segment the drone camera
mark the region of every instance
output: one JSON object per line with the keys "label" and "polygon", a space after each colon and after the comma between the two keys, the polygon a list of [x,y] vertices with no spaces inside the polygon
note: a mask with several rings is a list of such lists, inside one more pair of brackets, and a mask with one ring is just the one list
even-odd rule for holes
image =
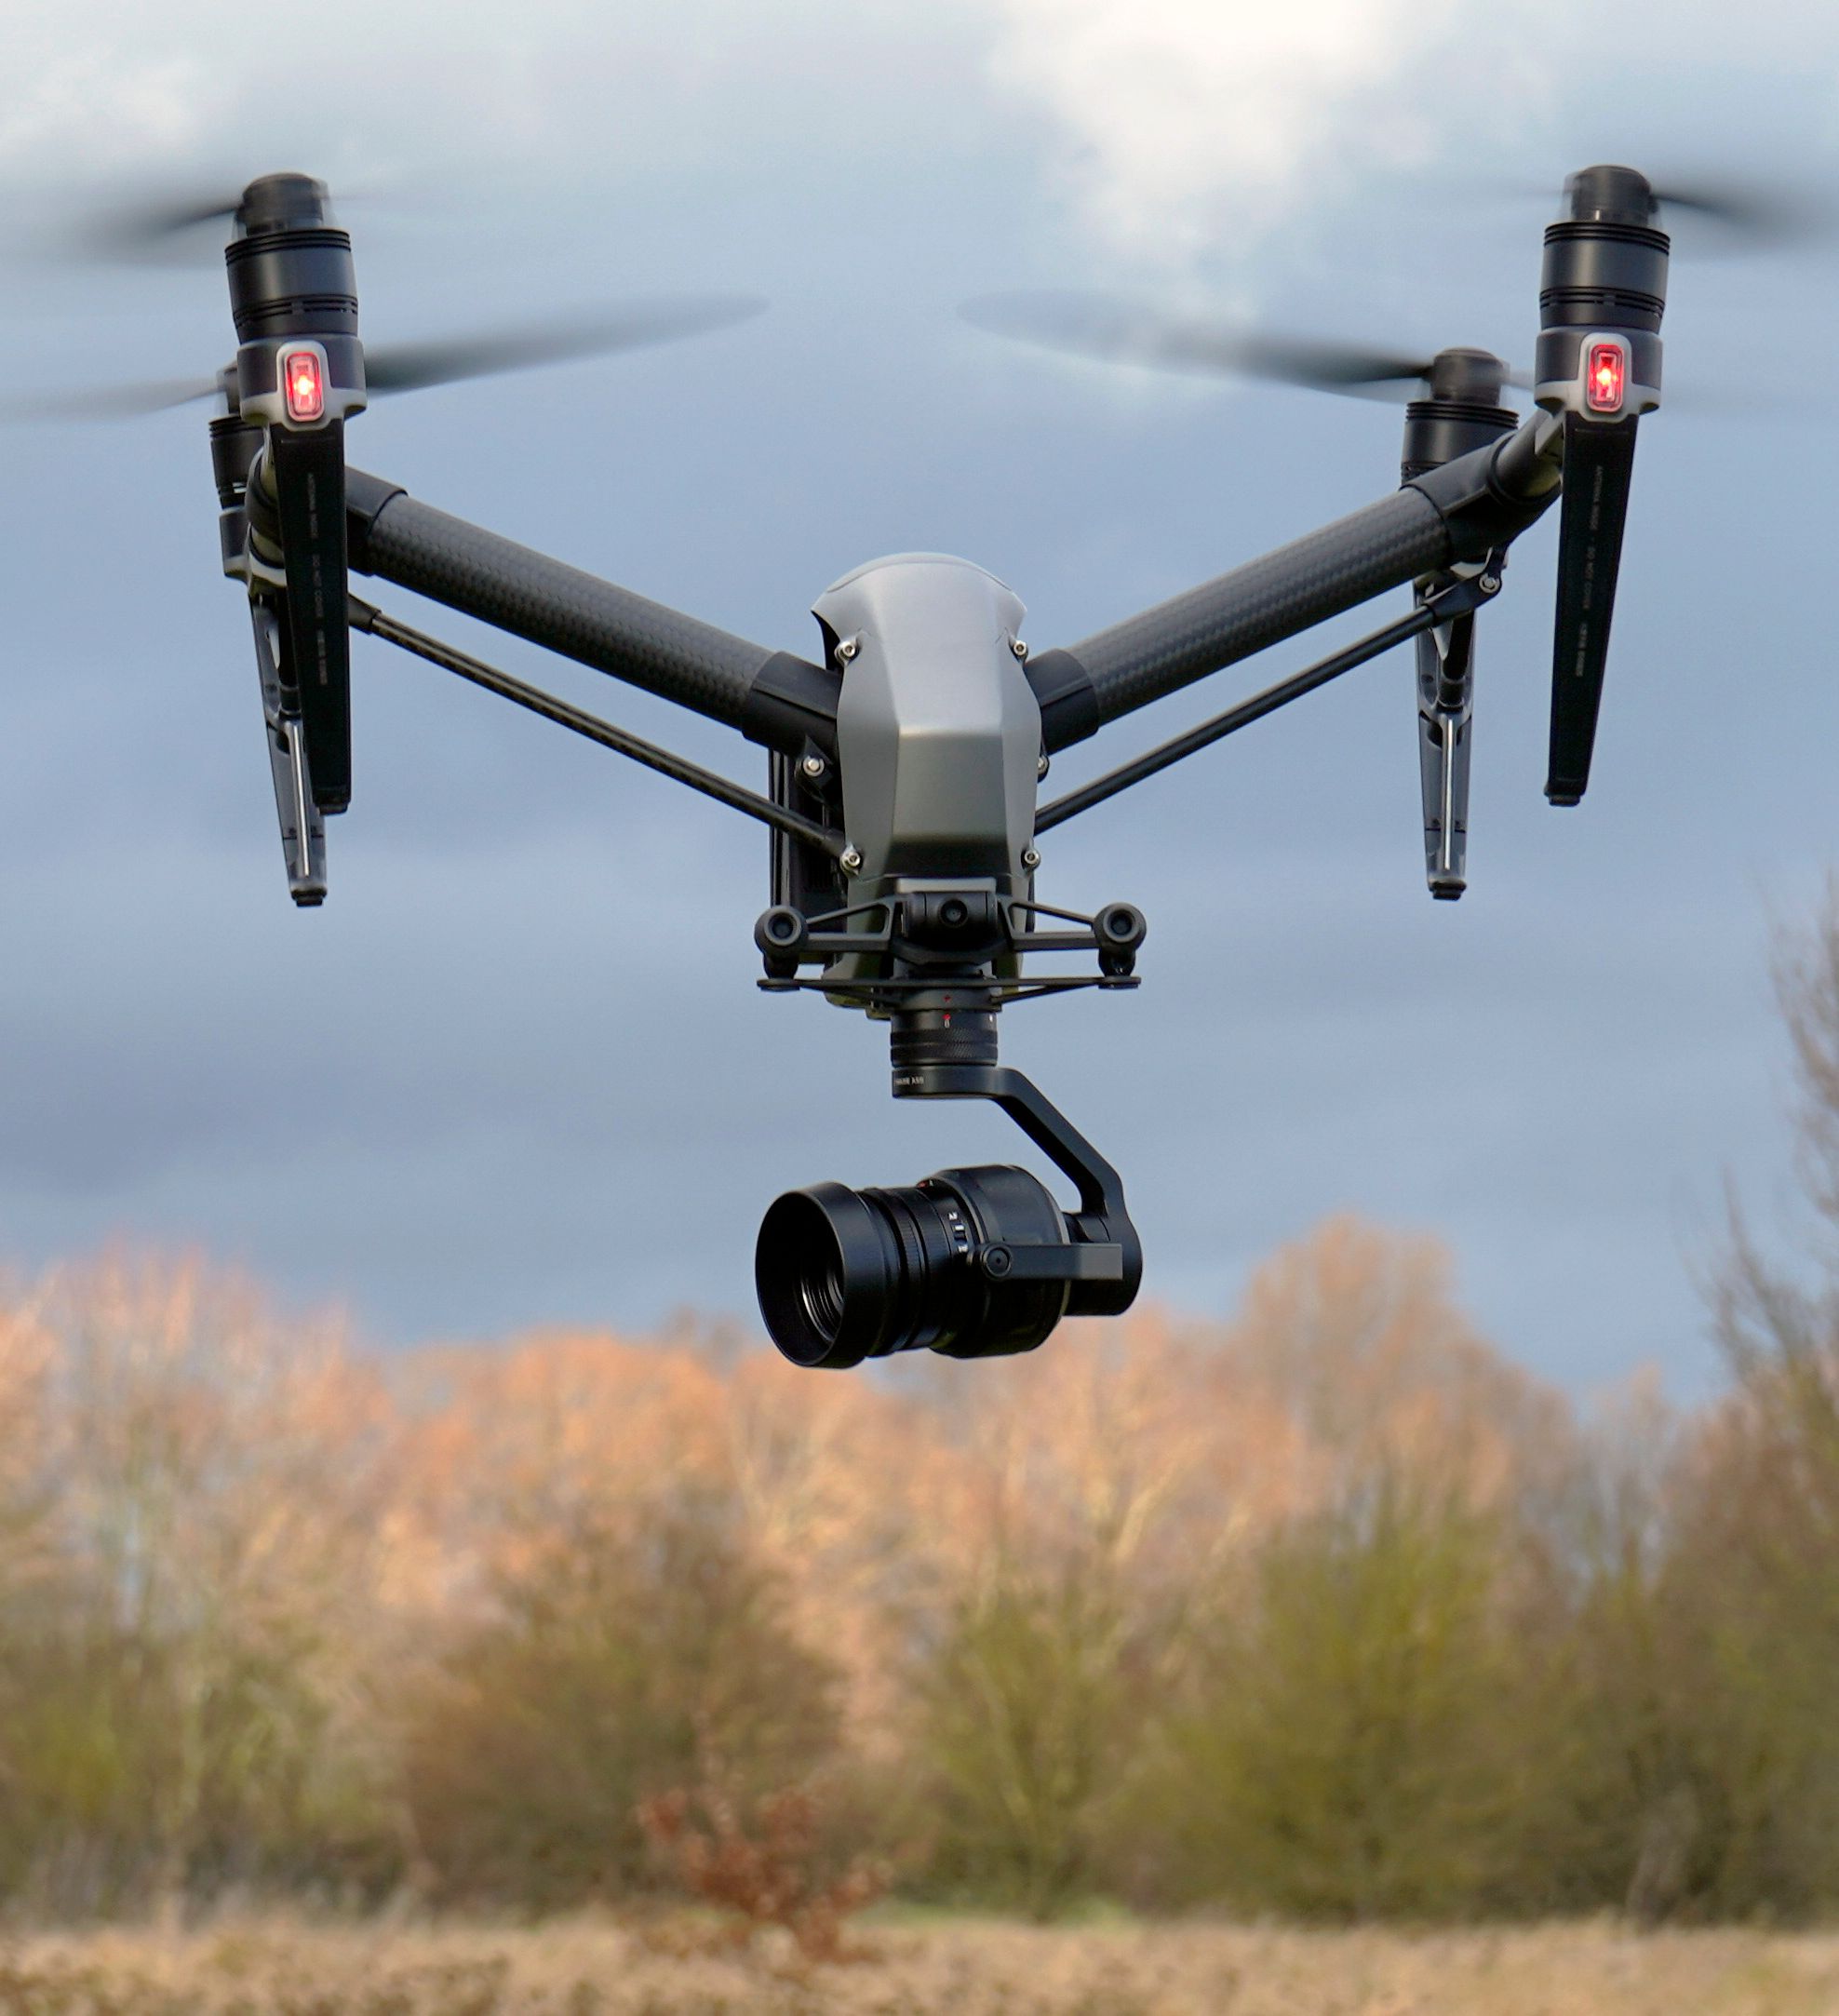
{"label": "drone camera", "polygon": [[[1116,1315],[1130,1308],[1141,1282],[1142,1253],[1117,1173],[1022,1074],[997,1065],[997,1010],[965,1005],[947,997],[938,1005],[897,1011],[890,1020],[893,1090],[896,1098],[988,1098],[1078,1186],[1079,1209],[1064,1213],[1045,1186],[1027,1170],[1005,1165],[945,1170],[911,1187],[856,1190],[830,1182],[781,1195],[767,1213],[756,1244],[756,1284],[765,1327],[784,1355],[802,1367],[844,1368],[895,1352],[924,1348],[957,1359],[1008,1355],[1035,1349],[1065,1315]],[[1121,940],[1141,942],[1141,914],[1115,904],[1107,918]]]}
{"label": "drone camera", "polygon": [[787,1358],[803,1367],[840,1369],[900,1351],[923,1348],[960,1360],[1017,1354],[1039,1347],[1065,1315],[1116,1314],[1134,1299],[1142,1266],[1133,1233],[1123,1243],[1082,1241],[1083,1221],[1062,1213],[1045,1186],[1026,1170],[1006,1164],[940,1171],[911,1187],[856,1190],[826,1182],[781,1196],[766,1214],[757,1244],[756,1273],[760,1309],[773,1341]]}
{"label": "drone camera", "polygon": [[1067,1220],[1043,1185],[1025,1169],[1000,1165],[941,1171],[908,1188],[855,1189],[825,1182],[780,1197],[766,1214],[757,1244],[756,1277],[761,1312],[775,1344],[791,1362],[806,1367],[846,1368],[899,1351],[924,1349],[964,1359],[1013,1354],[1035,1349],[1075,1305],[1078,1248],[1071,1243]]}

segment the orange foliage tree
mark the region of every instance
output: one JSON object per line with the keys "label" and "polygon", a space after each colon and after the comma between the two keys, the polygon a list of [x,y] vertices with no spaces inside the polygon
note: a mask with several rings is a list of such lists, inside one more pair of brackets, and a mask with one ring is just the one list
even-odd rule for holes
{"label": "orange foliage tree", "polygon": [[[834,1929],[856,1890],[825,1876],[887,1860],[908,1888],[1051,1914],[1091,1891],[1349,1915],[1628,1906],[1642,1914],[1804,1907],[1839,1890],[1816,1785],[1833,1764],[1830,1610],[1829,1327],[1812,1304],[1750,1351],[1734,1392],[1690,1418],[1637,1394],[1593,1423],[1489,1348],[1454,1302],[1441,1249],[1341,1218],[1271,1257],[1228,1322],[1072,1324],[1036,1354],[971,1366],[920,1357],[851,1378],[814,1377],[721,1339],[538,1332],[499,1346],[358,1355],[335,1319],[280,1314],[250,1284],[196,1263],[110,1255],[0,1294],[0,1895],[80,1908],[239,1884],[560,1904],[679,1879],[797,1898]],[[641,1814],[676,1826],[674,1857],[647,1857]]]}

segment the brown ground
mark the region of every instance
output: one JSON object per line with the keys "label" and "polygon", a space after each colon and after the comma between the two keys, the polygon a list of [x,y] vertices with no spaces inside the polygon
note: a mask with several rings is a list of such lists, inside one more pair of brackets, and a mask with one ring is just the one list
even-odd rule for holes
{"label": "brown ground", "polygon": [[0,1933],[0,2016],[1839,2016],[1839,1935],[1793,1936],[1743,1930],[1637,1935],[1602,1925],[1412,1936],[1389,1932],[1322,1933],[1203,1928],[1042,1930],[970,1921],[865,1933],[874,1956],[800,1978],[785,1952],[681,1954],[668,1946],[707,1944],[707,1929],[690,1926],[676,1941],[583,1920],[536,1929],[330,1927],[253,1921],[191,1932],[124,1929],[78,1934]]}

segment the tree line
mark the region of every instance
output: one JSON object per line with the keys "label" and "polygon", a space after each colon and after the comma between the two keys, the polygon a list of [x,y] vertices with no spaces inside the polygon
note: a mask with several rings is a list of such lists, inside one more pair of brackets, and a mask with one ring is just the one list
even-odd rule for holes
{"label": "tree line", "polygon": [[[1624,1912],[1643,1921],[1811,1916],[1839,1905],[1839,1308],[1825,1274],[1796,1284],[1736,1224],[1711,1284],[1729,1380],[1708,1404],[1681,1410],[1649,1379],[1584,1405],[1506,1362],[1462,1315],[1438,1246],[1341,1218],[1269,1258],[1229,1321],[1073,1324],[1032,1356],[969,1366],[926,1359],[849,1378],[797,1373],[755,1340],[690,1324],[653,1339],[544,1333],[492,1346],[367,1356],[329,1320],[280,1314],[253,1284],[198,1260],[116,1253],[16,1283],[0,1298],[0,1910],[79,1915],[227,1894],[546,1910],[645,1898],[671,1881],[645,1812],[797,1810],[801,1856],[834,1871],[877,1865],[905,1895],[1050,1915],[1094,1899],[1341,1921]],[[1839,1227],[1839,929],[1826,928],[1785,954],[1781,984],[1803,1087],[1804,1170],[1819,1229]]]}

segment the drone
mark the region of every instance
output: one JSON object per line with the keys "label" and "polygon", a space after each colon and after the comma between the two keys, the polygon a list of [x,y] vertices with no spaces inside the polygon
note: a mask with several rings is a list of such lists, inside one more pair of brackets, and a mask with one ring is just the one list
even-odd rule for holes
{"label": "drone", "polygon": [[[1067,1316],[1121,1315],[1139,1292],[1144,1259],[1118,1173],[1026,1076],[998,1061],[1002,1010],[1075,988],[1134,988],[1146,919],[1127,901],[1079,913],[1037,894],[1040,835],[1403,643],[1414,642],[1427,881],[1434,898],[1465,889],[1475,623],[1499,593],[1512,541],[1560,506],[1547,799],[1575,807],[1589,783],[1640,419],[1660,406],[1661,336],[1671,240],[1656,222],[1664,195],[1632,168],[1600,165],[1569,178],[1563,215],[1544,231],[1540,332],[1528,375],[1481,349],[1446,349],[1426,359],[1233,335],[1083,304],[1013,298],[966,310],[987,327],[1088,352],[1357,390],[1389,383],[1408,389],[1400,485],[1376,503],[1079,641],[1037,652],[1021,638],[1024,604],[972,561],[928,552],[881,558],[842,575],[813,604],[822,647],[814,657],[770,650],[448,515],[346,461],[346,428],[373,394],[530,359],[530,346],[369,355],[361,340],[352,246],[319,180],[289,172],[252,181],[233,208],[224,258],[238,351],[208,386],[224,408],[208,424],[224,573],[247,592],[289,893],[303,907],[327,897],[326,824],[352,802],[351,634],[396,646],[760,822],[770,829],[769,901],[753,932],[767,992],[812,992],[887,1025],[896,1099],[987,1099],[1009,1117],[1078,1191],[1072,1210],[1020,1166],[952,1167],[896,1189],[820,1183],[783,1194],[766,1212],[755,1249],[758,1301],[772,1341],[797,1365],[838,1369],[917,1348],[968,1360],[1033,1350]],[[353,574],[393,584],[732,728],[767,753],[766,790],[751,790],[411,627],[351,591]],[[1078,788],[1041,801],[1053,758],[1150,703],[1389,591],[1411,587],[1410,612]],[[718,305],[638,329],[638,341],[732,318]],[[552,342],[548,356],[634,339],[601,328]],[[1532,394],[1528,417],[1502,402],[1510,385]]]}

